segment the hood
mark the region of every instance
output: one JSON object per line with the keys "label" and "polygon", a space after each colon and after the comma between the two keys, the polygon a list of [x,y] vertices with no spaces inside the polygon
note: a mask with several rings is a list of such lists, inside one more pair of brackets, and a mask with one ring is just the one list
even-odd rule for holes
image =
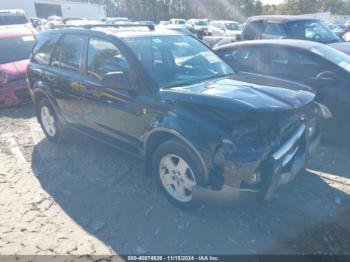
{"label": "hood", "polygon": [[6,72],[7,76],[7,82],[16,81],[14,80],[26,78],[27,67],[29,62],[29,60],[20,60],[22,61],[17,61],[4,64],[0,64],[0,72]]}
{"label": "hood", "polygon": [[235,80],[231,78],[221,78],[221,79],[183,87],[178,87],[161,90],[160,94],[162,99],[169,100],[176,102],[183,102],[226,109],[237,112],[253,112],[255,111],[264,112],[283,111],[296,109],[300,108],[313,101],[315,96],[313,93],[303,90],[295,90],[284,88],[268,86],[262,86]]}
{"label": "hood", "polygon": [[350,54],[350,43],[346,42],[336,42],[338,43],[333,43],[328,45],[338,50],[347,54]]}

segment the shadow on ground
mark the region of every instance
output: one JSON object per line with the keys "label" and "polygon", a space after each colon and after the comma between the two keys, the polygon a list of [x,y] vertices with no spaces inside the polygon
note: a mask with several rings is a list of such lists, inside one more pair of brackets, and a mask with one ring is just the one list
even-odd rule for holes
{"label": "shadow on ground", "polygon": [[33,104],[29,103],[31,104],[19,105],[21,106],[6,108],[0,109],[0,118],[3,117],[7,117],[17,119],[28,119],[34,117],[35,115],[33,107]]}
{"label": "shadow on ground", "polygon": [[[350,252],[350,222],[345,223],[344,216],[350,217],[348,208],[350,201],[349,195],[331,186],[313,172],[304,172],[291,184],[280,189],[272,202],[237,207],[228,209],[205,207],[193,212],[182,211],[168,203],[157,189],[151,179],[144,175],[141,164],[137,160],[87,138],[74,135],[70,143],[58,145],[50,143],[45,139],[40,141],[35,147],[32,156],[32,168],[44,188],[76,223],[114,249],[119,254],[204,254],[295,254],[306,253],[341,254]],[[325,168],[327,173],[332,173],[327,164],[317,160],[313,167],[320,171]],[[337,173],[344,175],[347,171],[345,164]],[[329,155],[333,153],[326,150],[321,152]]]}

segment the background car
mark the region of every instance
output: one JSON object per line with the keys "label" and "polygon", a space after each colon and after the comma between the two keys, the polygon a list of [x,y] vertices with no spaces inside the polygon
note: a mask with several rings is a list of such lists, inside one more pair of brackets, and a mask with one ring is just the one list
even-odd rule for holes
{"label": "background car", "polygon": [[67,18],[63,20],[63,23],[67,25],[72,25],[76,26],[83,25],[89,25],[93,24],[95,25],[100,24],[104,24],[103,22],[96,20],[90,20],[83,18]]}
{"label": "background car", "polygon": [[47,29],[49,29],[54,26],[63,24],[63,18],[61,16],[51,15],[53,16],[49,16],[47,19],[45,27]]}
{"label": "background car", "polygon": [[210,35],[215,36],[240,36],[241,32],[241,28],[239,23],[234,21],[216,20],[215,21],[211,21],[209,24],[209,28],[208,30]]}
{"label": "background car", "polygon": [[22,103],[31,102],[26,79],[26,71],[31,51],[35,41],[33,31],[24,26],[12,27],[4,27],[0,29],[0,103],[0,107],[5,107],[17,105]]}
{"label": "background car", "polygon": [[242,33],[242,40],[272,39],[294,39],[307,40],[327,44],[345,53],[350,54],[350,44],[345,42],[327,27],[322,21],[318,19],[306,18],[302,16],[278,15],[271,16],[258,16],[249,18],[247,23]]}
{"label": "background car", "polygon": [[23,10],[17,9],[11,9],[9,10],[0,10],[0,26],[9,25],[31,25],[29,18],[28,18]]}
{"label": "background car", "polygon": [[208,35],[208,21],[205,19],[189,19],[186,24],[186,28],[196,35],[200,38],[202,38],[207,35]]}
{"label": "background car", "polygon": [[169,22],[170,25],[174,25],[181,26],[185,27],[186,25],[186,20],[184,19],[171,19]]}
{"label": "background car", "polygon": [[224,46],[216,49],[217,53],[236,71],[241,72],[241,71],[259,75],[266,75],[281,78],[292,81],[296,81],[312,87],[317,94],[316,100],[329,108],[333,116],[325,125],[325,134],[330,140],[344,144],[349,142],[348,136],[350,132],[350,125],[348,113],[350,110],[350,91],[349,87],[350,79],[350,56],[326,45],[314,42],[298,40],[262,40],[254,41],[240,42]]}
{"label": "background car", "polygon": [[115,24],[117,24],[128,23],[132,21],[125,17],[110,17],[112,18],[108,18],[106,22],[104,23],[112,25]]}

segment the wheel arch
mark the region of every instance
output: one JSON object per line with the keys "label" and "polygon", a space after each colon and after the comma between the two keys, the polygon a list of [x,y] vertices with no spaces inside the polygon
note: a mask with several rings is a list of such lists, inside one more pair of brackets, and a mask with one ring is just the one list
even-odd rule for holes
{"label": "wheel arch", "polygon": [[33,94],[32,96],[33,98],[34,108],[37,118],[38,116],[38,109],[37,107],[39,103],[42,99],[48,99],[50,102],[56,114],[60,119],[62,122],[63,120],[60,115],[59,113],[59,109],[57,103],[52,99],[50,97],[47,93],[40,88],[37,88],[33,90]]}
{"label": "wheel arch", "polygon": [[175,130],[163,127],[158,127],[147,134],[144,144],[145,160],[146,170],[148,175],[150,172],[151,166],[152,152],[162,143],[171,139],[176,139],[180,141],[189,147],[197,157],[202,165],[204,172],[205,179],[207,182],[209,177],[208,172],[208,168],[205,161],[203,155],[199,151],[195,145],[187,138],[179,132]]}

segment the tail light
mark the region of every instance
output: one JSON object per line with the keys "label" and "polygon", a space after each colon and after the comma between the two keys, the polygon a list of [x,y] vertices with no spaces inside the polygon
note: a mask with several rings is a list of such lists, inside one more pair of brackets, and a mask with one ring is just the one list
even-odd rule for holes
{"label": "tail light", "polygon": [[0,86],[4,86],[8,81],[8,75],[6,71],[0,71]]}

